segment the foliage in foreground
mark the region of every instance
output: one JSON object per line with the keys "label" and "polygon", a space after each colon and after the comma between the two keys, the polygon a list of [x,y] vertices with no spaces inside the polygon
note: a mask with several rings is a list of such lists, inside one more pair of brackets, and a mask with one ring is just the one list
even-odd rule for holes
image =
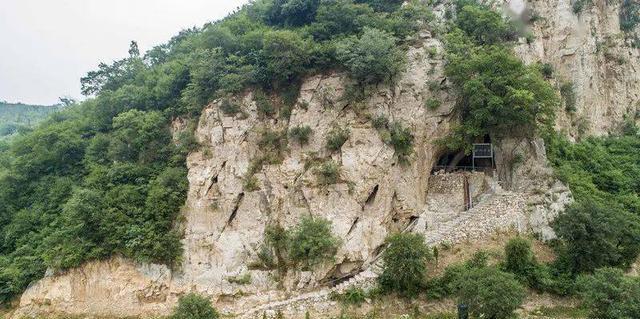
{"label": "foliage in foreground", "polygon": [[505,319],[513,317],[513,312],[523,303],[526,294],[524,289],[512,274],[502,272],[496,268],[490,267],[482,267],[469,270],[463,275],[459,282],[458,298],[458,302],[468,305],[469,311],[474,317],[485,318]]}
{"label": "foliage in foreground", "polygon": [[631,135],[622,137],[590,138],[573,144],[558,136],[548,139],[548,149],[549,159],[555,167],[559,178],[569,185],[576,200],[555,222],[554,227],[560,238],[558,246],[559,262],[558,268],[573,274],[592,271],[605,266],[626,268],[635,260],[640,252],[640,182],[640,155],[637,151],[640,147],[640,135]]}
{"label": "foliage in foreground", "polygon": [[413,297],[418,294],[424,285],[427,268],[426,263],[431,257],[431,251],[426,245],[423,236],[417,234],[405,233],[393,235],[387,239],[387,247],[383,254],[384,266],[383,272],[378,279],[381,289],[385,292],[395,292],[405,297]]}
{"label": "foliage in foreground", "polygon": [[620,269],[610,268],[602,268],[595,271],[593,275],[584,276],[579,278],[578,283],[580,294],[583,299],[585,304],[590,311],[590,318],[614,319],[628,319],[640,317],[640,279],[633,277],[625,277],[623,273]]}

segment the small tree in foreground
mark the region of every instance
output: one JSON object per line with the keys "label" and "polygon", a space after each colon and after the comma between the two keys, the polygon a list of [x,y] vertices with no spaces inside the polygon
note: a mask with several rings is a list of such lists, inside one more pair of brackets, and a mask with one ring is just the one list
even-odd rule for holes
{"label": "small tree in foreground", "polygon": [[216,309],[212,307],[210,300],[194,293],[190,293],[180,298],[178,304],[170,318],[173,319],[218,319],[220,316]]}
{"label": "small tree in foreground", "polygon": [[384,267],[382,275],[379,278],[379,283],[382,290],[386,292],[396,292],[405,297],[412,297],[416,295],[423,286],[427,269],[426,263],[431,257],[431,251],[427,246],[422,235],[406,233],[393,235],[387,239],[388,245],[387,249],[383,252]]}
{"label": "small tree in foreground", "polygon": [[619,269],[606,267],[596,270],[593,275],[579,277],[578,282],[579,292],[585,304],[590,312],[590,318],[614,319],[615,318],[640,318],[640,279],[636,278],[625,277],[623,271]]}
{"label": "small tree in foreground", "polygon": [[468,305],[470,313],[477,318],[505,319],[513,317],[513,313],[522,303],[526,295],[524,289],[512,274],[505,273],[492,267],[469,269],[460,279],[458,283],[459,288],[458,293],[458,302]]}
{"label": "small tree in foreground", "polygon": [[502,266],[502,269],[507,272],[514,274],[522,282],[527,284],[532,287],[539,287],[541,278],[538,278],[540,275],[539,265],[533,252],[530,242],[523,238],[517,237],[510,240],[505,247],[505,260]]}

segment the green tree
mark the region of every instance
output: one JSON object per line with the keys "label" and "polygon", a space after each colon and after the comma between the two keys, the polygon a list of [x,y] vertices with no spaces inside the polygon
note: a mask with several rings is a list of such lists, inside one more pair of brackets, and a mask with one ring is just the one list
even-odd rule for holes
{"label": "green tree", "polygon": [[152,163],[166,157],[169,152],[168,146],[171,139],[171,134],[161,113],[156,111],[146,112],[135,110],[130,110],[119,115],[113,119],[113,131],[108,151],[110,158],[115,161],[130,161],[144,163]]}
{"label": "green tree", "polygon": [[627,319],[638,318],[640,315],[640,280],[637,278],[625,277],[621,270],[613,268],[602,268],[596,270],[593,275],[583,276],[578,279],[579,292],[586,306],[590,311],[589,318],[614,319]]}
{"label": "green tree", "polygon": [[531,248],[531,243],[527,240],[521,237],[517,237],[510,240],[505,247],[505,260],[503,265],[503,269],[508,272],[515,274],[521,281],[527,282],[537,266],[537,262],[534,254]]}
{"label": "green tree", "polygon": [[173,319],[218,319],[220,316],[216,309],[212,307],[210,300],[194,293],[190,293],[179,298],[178,304],[170,318]]}
{"label": "green tree", "polygon": [[291,233],[288,246],[289,258],[295,263],[302,265],[303,268],[310,268],[324,261],[332,259],[335,255],[339,245],[339,241],[332,233],[331,228],[331,224],[328,220],[320,218],[304,217],[301,221]]}
{"label": "green tree", "polygon": [[316,12],[320,4],[320,0],[274,0],[269,8],[266,18],[268,23],[272,25],[283,25],[300,26],[311,22],[315,19]]}
{"label": "green tree", "polygon": [[139,55],[138,47],[136,41],[131,41],[129,52],[130,57],[116,61],[111,66],[104,63],[100,63],[97,71],[90,71],[86,76],[81,78],[82,92],[85,95],[91,95],[102,92],[104,90],[109,90],[114,91],[126,84],[133,82],[140,73],[144,71],[146,67]]}
{"label": "green tree", "polygon": [[579,202],[567,208],[556,220],[553,225],[554,229],[561,240],[561,244],[558,248],[559,257],[558,261],[564,268],[573,273],[589,272],[601,267],[609,266],[626,268],[634,262],[640,251],[640,219],[635,215],[609,207],[605,207],[593,202]]}
{"label": "green tree", "polygon": [[260,80],[268,87],[273,84],[278,85],[284,85],[296,80],[304,73],[309,62],[309,43],[297,33],[292,31],[282,30],[284,31],[275,31],[269,32],[264,35],[263,43],[262,58],[264,59],[263,74],[259,74]]}
{"label": "green tree", "polygon": [[377,11],[393,12],[394,11],[398,9],[403,4],[404,0],[356,0],[357,3],[362,3],[367,4],[373,8]]}
{"label": "green tree", "polygon": [[515,278],[512,274],[505,273],[491,267],[483,267],[469,270],[460,278],[459,284],[458,299],[459,303],[468,305],[470,313],[475,317],[480,318],[504,319],[513,317],[513,313],[522,303],[526,295],[524,289]]}
{"label": "green tree", "polygon": [[504,136],[530,136],[536,132],[549,130],[553,122],[557,100],[554,90],[544,79],[535,66],[525,66],[521,60],[516,57],[510,49],[500,46],[476,47],[470,43],[466,35],[459,32],[454,32],[447,36],[447,57],[449,61],[445,72],[454,85],[459,96],[456,110],[460,115],[462,122],[445,143],[452,149],[469,148],[471,143],[488,134],[496,140]]}
{"label": "green tree", "polygon": [[349,71],[352,78],[362,83],[375,83],[390,80],[402,71],[404,67],[405,58],[401,50],[397,47],[395,38],[390,34],[386,32],[371,28],[365,28],[363,34],[359,37],[352,36],[339,42],[337,46],[337,53],[338,59],[342,64]]}
{"label": "green tree", "polygon": [[491,10],[484,6],[474,3],[475,4],[458,5],[458,10],[456,24],[462,30],[473,38],[475,42],[481,45],[490,45],[507,41],[514,40],[516,34],[512,25],[504,19],[500,13]]}
{"label": "green tree", "polygon": [[426,246],[423,235],[407,233],[391,235],[387,240],[388,245],[383,254],[384,265],[383,272],[378,280],[383,291],[388,292],[395,292],[405,297],[414,297],[421,289],[424,285],[427,268],[426,262],[431,258],[431,250]]}
{"label": "green tree", "polygon": [[355,4],[349,0],[332,0],[330,1],[322,1],[317,13],[316,20],[310,27],[311,32],[316,39],[321,40],[327,40],[343,34],[348,35],[354,34],[360,32],[364,26],[368,25],[373,18],[374,12],[369,6],[361,4]]}

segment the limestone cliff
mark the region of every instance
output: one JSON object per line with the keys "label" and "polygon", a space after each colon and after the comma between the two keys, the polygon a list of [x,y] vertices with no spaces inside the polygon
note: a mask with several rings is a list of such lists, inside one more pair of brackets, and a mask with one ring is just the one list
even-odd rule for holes
{"label": "limestone cliff", "polygon": [[[569,190],[555,180],[546,162],[544,144],[538,139],[496,142],[497,173],[493,174],[464,173],[432,175],[432,169],[444,151],[434,144],[434,140],[447,134],[455,119],[452,110],[455,100],[443,74],[442,42],[425,31],[407,53],[408,67],[393,86],[383,85],[369,88],[362,106],[341,99],[349,80],[342,74],[321,74],[306,79],[302,85],[298,102],[289,120],[259,118],[253,91],[235,98],[243,110],[235,116],[227,116],[220,108],[223,101],[215,101],[203,109],[195,134],[202,147],[188,156],[189,195],[183,210],[184,252],[182,266],[172,270],[160,265],[140,265],[118,258],[103,262],[94,262],[62,274],[52,274],[31,286],[23,295],[15,316],[55,313],[128,316],[168,314],[180,295],[193,290],[208,296],[222,312],[249,317],[262,316],[262,310],[285,308],[295,316],[307,301],[313,301],[314,307],[332,307],[326,296],[331,290],[368,282],[375,278],[386,235],[400,230],[424,233],[430,245],[479,238],[505,228],[539,232],[546,238],[554,236],[547,224],[571,198]],[[556,82],[573,81],[578,99],[576,114],[561,113],[557,125],[578,136],[578,119],[586,121],[582,128],[591,134],[603,134],[616,130],[625,115],[637,113],[640,90],[640,53],[619,37],[617,7],[600,1],[577,17],[566,0],[542,0],[529,3],[509,3],[515,11],[531,10],[544,18],[533,24],[535,40],[528,45],[524,39],[515,49],[526,62],[548,62],[556,68]],[[290,270],[281,282],[277,282],[275,271],[254,268],[267,225],[276,223],[290,228],[307,214],[332,220],[333,233],[343,241],[335,259],[307,272]],[[281,164],[266,165],[255,174],[258,187],[248,190],[243,186],[253,160],[261,154],[257,143],[265,129],[284,131],[299,125],[308,125],[313,131],[309,144],[302,146],[291,141]],[[386,145],[370,119],[383,116],[410,129],[415,138],[414,151],[406,164],[400,162],[391,146]],[[319,184],[313,170],[317,159],[332,159],[341,167],[339,182],[328,186]],[[326,136],[335,127],[348,128],[351,136],[338,152],[329,152],[325,146]],[[472,208],[465,207],[462,184],[465,179],[470,183]],[[434,110],[425,107],[425,100],[436,97],[443,104]],[[610,41],[607,56],[598,50],[602,41]],[[250,273],[250,282],[245,284],[233,279]],[[625,58],[624,65],[610,59],[611,55]],[[520,156],[520,165],[511,165],[514,156]],[[438,83],[438,90],[429,89],[430,83]]]}
{"label": "limestone cliff", "polygon": [[610,133],[619,133],[619,125],[627,115],[636,120],[640,111],[640,49],[637,42],[629,33],[624,33],[620,28],[620,1],[595,0],[578,14],[574,13],[571,0],[551,0],[529,1],[524,4],[522,0],[512,0],[507,2],[514,12],[522,14],[525,20],[527,15],[536,17],[531,27],[535,40],[528,44],[522,39],[516,50],[526,63],[539,62],[552,64],[555,71],[555,80],[558,87],[563,83],[573,83],[576,100],[576,112],[571,114],[561,113],[557,127],[565,129],[573,136],[585,134],[594,135],[602,135]]}

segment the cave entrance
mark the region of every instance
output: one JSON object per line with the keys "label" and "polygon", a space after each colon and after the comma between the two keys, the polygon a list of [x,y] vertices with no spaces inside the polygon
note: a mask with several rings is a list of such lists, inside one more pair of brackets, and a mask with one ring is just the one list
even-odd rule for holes
{"label": "cave entrance", "polygon": [[495,155],[494,148],[491,142],[487,137],[483,143],[474,143],[472,146],[472,150],[471,154],[467,154],[462,150],[448,152],[439,157],[438,161],[434,167],[432,172],[436,172],[444,170],[445,172],[462,171],[489,171],[495,169]]}

